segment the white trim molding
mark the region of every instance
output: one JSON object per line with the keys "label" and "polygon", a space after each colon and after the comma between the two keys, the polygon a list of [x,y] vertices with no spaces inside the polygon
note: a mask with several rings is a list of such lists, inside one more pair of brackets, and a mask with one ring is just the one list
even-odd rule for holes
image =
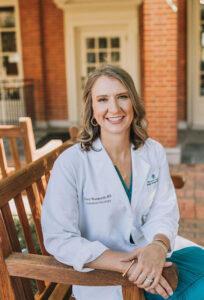
{"label": "white trim molding", "polygon": [[188,128],[188,124],[187,121],[178,121],[178,126],[177,126],[179,130],[184,130]]}
{"label": "white trim molding", "polygon": [[173,148],[165,148],[166,153],[168,162],[170,163],[168,164],[176,165],[181,163],[181,147],[177,146],[179,147]]}
{"label": "white trim molding", "polygon": [[48,130],[49,128],[60,129],[67,129],[71,126],[75,125],[79,125],[78,124],[70,122],[66,120],[53,120],[49,121],[35,121],[34,124],[36,128],[40,129],[44,129]]}
{"label": "white trim molding", "polygon": [[124,6],[135,5],[133,6],[139,5],[144,1],[142,0],[102,0],[104,1],[98,0],[53,0],[57,7],[64,10],[64,9],[71,8],[85,8],[96,6],[98,7],[106,5],[106,7],[116,5],[114,6],[126,5]]}

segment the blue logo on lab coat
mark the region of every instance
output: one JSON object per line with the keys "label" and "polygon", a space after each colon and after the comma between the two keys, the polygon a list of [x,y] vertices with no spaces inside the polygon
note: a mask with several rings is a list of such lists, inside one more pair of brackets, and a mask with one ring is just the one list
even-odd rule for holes
{"label": "blue logo on lab coat", "polygon": [[152,174],[151,177],[152,179],[147,181],[147,184],[148,186],[158,182],[158,177],[157,179],[155,174]]}

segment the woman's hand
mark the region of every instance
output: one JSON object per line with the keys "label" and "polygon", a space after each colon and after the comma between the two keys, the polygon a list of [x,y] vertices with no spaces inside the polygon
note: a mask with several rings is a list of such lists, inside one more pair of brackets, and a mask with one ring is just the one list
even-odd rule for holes
{"label": "woman's hand", "polygon": [[[153,294],[158,294],[162,296],[163,298],[167,298],[170,296],[168,295],[173,295],[173,292],[171,288],[165,278],[161,275],[159,283],[153,288],[150,286],[149,288],[145,288],[146,291]],[[166,267],[170,266],[169,265],[169,262],[168,265]],[[139,285],[138,287],[140,287]]]}
{"label": "woman's hand", "polygon": [[163,249],[158,245],[154,244],[150,244],[143,248],[134,249],[133,251],[129,253],[126,257],[121,259],[121,261],[130,261],[136,259],[137,263],[132,266],[127,275],[129,280],[135,284],[140,288],[143,288],[149,292],[157,293],[166,298],[169,294],[173,293],[172,289],[168,283],[161,274],[164,266],[170,266],[171,263],[166,262],[166,255]]}

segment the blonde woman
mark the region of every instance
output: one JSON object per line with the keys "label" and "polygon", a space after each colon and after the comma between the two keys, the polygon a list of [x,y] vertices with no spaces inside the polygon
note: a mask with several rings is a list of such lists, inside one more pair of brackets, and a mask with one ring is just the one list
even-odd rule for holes
{"label": "blonde woman", "polygon": [[[93,72],[88,79],[84,92],[84,111],[83,128],[79,142],[64,152],[56,161],[49,183],[42,211],[42,224],[45,247],[58,260],[71,266],[78,271],[86,272],[96,269],[112,270],[122,273],[126,272],[129,280],[138,286],[145,289],[146,299],[161,299],[170,297],[170,299],[204,299],[201,291],[204,287],[204,251],[198,247],[190,247],[173,252],[178,228],[179,213],[175,191],[169,173],[168,165],[164,149],[159,143],[149,138],[146,129],[145,112],[142,102],[138,96],[132,79],[126,71],[114,66],[104,66]],[[121,286],[101,287],[93,287],[73,286],[74,297],[78,300],[123,300]],[[172,264],[166,260],[166,256],[172,256],[168,259],[175,262],[179,269],[179,285],[174,294],[171,287],[162,275],[162,269]],[[196,298],[191,296],[196,293]],[[200,264],[195,263],[199,259]]]}

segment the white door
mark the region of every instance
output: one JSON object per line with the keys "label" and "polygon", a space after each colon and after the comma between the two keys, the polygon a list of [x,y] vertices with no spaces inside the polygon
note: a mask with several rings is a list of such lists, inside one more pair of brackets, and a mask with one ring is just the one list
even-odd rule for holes
{"label": "white door", "polygon": [[193,0],[189,6],[189,22],[188,49],[189,53],[188,70],[188,96],[189,100],[188,111],[188,118],[193,128],[204,129],[204,5],[201,5],[199,1],[195,1]]}
{"label": "white door", "polygon": [[82,103],[82,94],[83,90],[88,74],[98,67],[103,64],[110,64],[119,66],[127,70],[127,63],[128,33],[123,26],[114,28],[110,28],[110,26],[95,26],[93,27],[83,27],[78,30],[77,53],[77,77],[78,93],[77,97],[78,99],[79,115],[81,115]]}

